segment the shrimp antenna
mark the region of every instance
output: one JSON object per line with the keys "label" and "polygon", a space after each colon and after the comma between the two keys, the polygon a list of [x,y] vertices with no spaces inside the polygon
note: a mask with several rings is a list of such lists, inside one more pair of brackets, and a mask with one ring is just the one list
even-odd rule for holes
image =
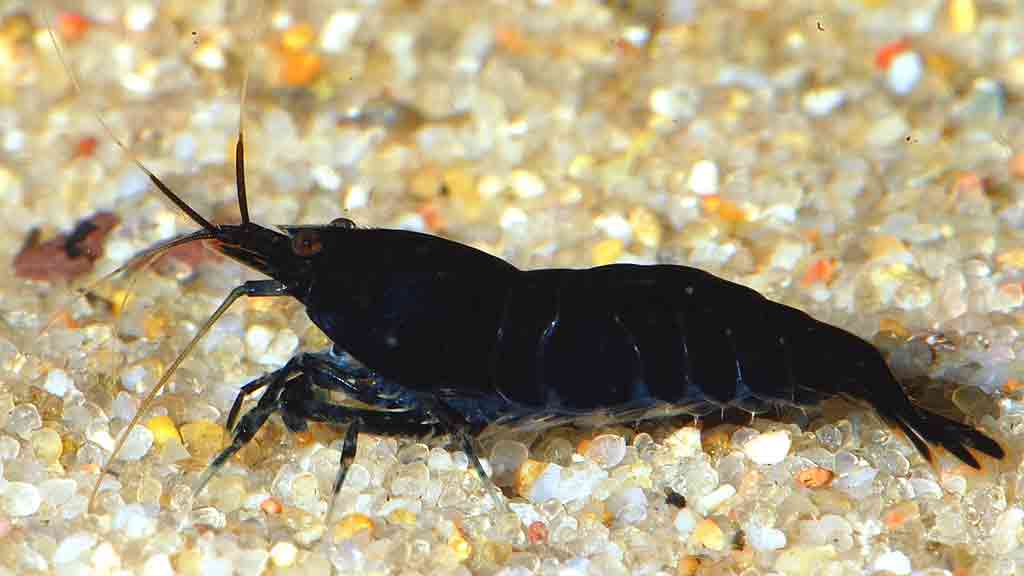
{"label": "shrimp antenna", "polygon": [[[244,135],[245,105],[247,97],[250,70],[248,59],[243,61],[243,75],[240,93],[239,112],[239,126],[235,154],[236,187],[242,227],[248,225],[250,220],[247,202],[247,196],[245,178],[244,151]],[[264,4],[260,3],[257,21],[262,21]]]}
{"label": "shrimp antenna", "polygon": [[131,431],[140,421],[155,401],[156,397],[168,382],[178,367],[192,351],[198,343],[228,309],[235,300],[246,294],[246,288],[242,286],[232,291],[212,315],[199,328],[191,340],[166,369],[161,377],[145,397],[131,420],[121,433],[108,460],[101,470],[99,477],[94,485],[89,497],[87,509],[92,510],[101,487],[103,478],[110,470],[112,463],[125,444]]}
{"label": "shrimp antenna", "polygon": [[[89,496],[87,509],[93,509],[105,475],[110,472],[111,465],[125,444],[130,433],[152,406],[161,390],[165,387],[180,364],[188,357],[199,342],[235,301],[242,296],[252,294],[252,287],[247,283],[231,292],[212,315],[199,328],[191,340],[166,369],[161,377],[142,401],[134,416],[121,433]],[[200,239],[216,238],[221,233],[220,229],[203,218],[180,199],[136,159],[132,157],[133,161],[146,173],[157,187],[197,223],[204,228],[184,237],[175,238],[163,245],[157,246],[134,258],[132,262],[145,262],[171,247]],[[236,146],[236,183],[241,220],[243,227],[250,222],[248,212],[244,171],[244,139],[243,135],[244,107],[248,82],[248,65],[246,64],[240,98],[240,113],[238,139]],[[131,154],[100,118],[105,129],[126,153]],[[62,56],[61,61],[78,89],[78,84]],[[55,37],[50,27],[49,32],[56,46]]]}
{"label": "shrimp antenna", "polygon": [[[97,287],[103,285],[124,272],[141,270],[150,264],[167,251],[178,246],[202,240],[216,238],[212,232],[205,230],[199,230],[194,232],[181,235],[159,243],[144,250],[134,255],[125,263],[101,277],[90,282],[84,286],[75,289],[75,295],[69,302],[63,305],[53,314],[36,336],[38,338],[52,327],[66,310],[70,303],[94,293]],[[121,303],[121,309],[125,306],[128,296]]]}
{"label": "shrimp antenna", "polygon": [[[198,213],[177,195],[140,161],[116,135],[96,109],[89,101],[85,102],[95,116],[105,132],[116,144],[165,196],[193,221],[206,230],[216,232],[218,228]],[[76,75],[67,62],[59,42],[54,34],[50,9],[48,6],[44,16],[47,26],[48,33],[58,58],[69,77],[76,92],[80,95],[84,94]],[[243,197],[244,183],[240,180],[239,196]],[[241,142],[239,142],[239,151],[241,148]]]}
{"label": "shrimp antenna", "polygon": [[237,194],[242,226],[248,225],[250,222],[247,201],[245,178],[243,133],[245,113],[244,112],[249,76],[249,68],[247,62],[244,68],[242,86],[240,96],[240,112],[238,136],[235,153],[236,157],[235,161]]}

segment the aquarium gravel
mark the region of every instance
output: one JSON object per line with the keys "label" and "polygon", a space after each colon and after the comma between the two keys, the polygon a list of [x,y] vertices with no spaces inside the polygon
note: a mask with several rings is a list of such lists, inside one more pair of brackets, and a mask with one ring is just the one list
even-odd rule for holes
{"label": "aquarium gravel", "polygon": [[[1022,340],[1024,289],[1024,5],[1006,0],[856,0],[831,2],[748,0],[386,0],[239,2],[225,0],[13,2],[0,5],[0,246],[7,273],[0,274],[0,574],[545,574],[866,574],[1024,574],[1024,514]],[[1004,444],[1009,456],[976,472],[944,453],[933,467],[868,408],[842,403],[710,426],[690,418],[641,424],[488,431],[476,445],[506,504],[497,507],[462,451],[445,439],[362,437],[331,518],[325,518],[345,430],[319,425],[292,435],[277,417],[197,496],[190,487],[228,437],[223,425],[239,386],[326,342],[297,303],[275,298],[239,300],[180,367],[116,459],[92,510],[86,506],[93,483],[142,398],[232,287],[255,276],[198,245],[184,247],[134,273],[103,277],[149,245],[195,227],[153,190],[133,156],[215,223],[237,220],[233,157],[240,112],[244,113],[250,214],[256,223],[317,225],[343,215],[362,225],[427,231],[473,245],[524,267],[580,267],[618,262],[686,264],[706,269],[874,341],[919,401],[954,409]],[[82,90],[76,91],[47,34],[48,21]],[[97,112],[129,151],[121,150],[97,121]],[[248,96],[241,108],[239,93],[248,70]]]}

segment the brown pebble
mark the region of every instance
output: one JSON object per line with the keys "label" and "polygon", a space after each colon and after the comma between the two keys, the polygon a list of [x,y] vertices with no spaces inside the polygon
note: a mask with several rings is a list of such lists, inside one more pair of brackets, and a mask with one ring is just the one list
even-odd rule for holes
{"label": "brown pebble", "polygon": [[334,538],[339,541],[349,539],[363,531],[373,531],[375,527],[372,519],[363,514],[357,513],[353,513],[345,516],[334,526],[333,531]]}
{"label": "brown pebble", "polygon": [[666,503],[672,506],[680,509],[686,507],[686,500],[684,496],[669,487],[665,487],[666,499]]}
{"label": "brown pebble", "polygon": [[725,535],[721,527],[711,519],[705,518],[698,523],[694,530],[692,537],[696,542],[708,549],[718,551],[724,550],[726,545]]}
{"label": "brown pebble", "polygon": [[527,459],[516,472],[515,488],[517,493],[521,496],[526,496],[533,484],[541,475],[547,467],[549,463]]}
{"label": "brown pebble", "polygon": [[808,488],[820,488],[830,484],[834,476],[833,472],[827,469],[819,467],[814,467],[801,470],[797,473],[796,478],[797,482]]}
{"label": "brown pebble", "polygon": [[910,501],[891,506],[882,512],[882,521],[889,530],[896,530],[910,521],[917,520],[920,516],[920,509],[916,502]]}
{"label": "brown pebble", "polygon": [[548,535],[548,530],[546,525],[540,521],[535,521],[529,525],[527,532],[528,538],[531,544],[537,544],[546,542]]}
{"label": "brown pebble", "polygon": [[701,563],[699,558],[694,556],[684,556],[679,561],[676,572],[677,576],[692,576],[696,574],[700,567]]}
{"label": "brown pebble", "polygon": [[260,509],[264,512],[271,515],[280,514],[283,508],[282,504],[277,498],[269,497],[260,503]]}
{"label": "brown pebble", "polygon": [[704,432],[701,438],[702,448],[705,453],[714,456],[728,453],[731,443],[731,430],[727,427],[723,426]]}
{"label": "brown pebble", "polygon": [[113,213],[99,212],[87,219],[78,222],[73,230],[67,234],[61,234],[47,241],[40,241],[40,233],[38,229],[31,231],[22,248],[13,261],[15,275],[21,278],[44,281],[60,279],[69,280],[89,272],[102,254],[103,243],[107,235],[121,220]]}
{"label": "brown pebble", "polygon": [[1009,165],[1011,175],[1015,178],[1024,180],[1024,153],[1018,153],[1010,158]]}

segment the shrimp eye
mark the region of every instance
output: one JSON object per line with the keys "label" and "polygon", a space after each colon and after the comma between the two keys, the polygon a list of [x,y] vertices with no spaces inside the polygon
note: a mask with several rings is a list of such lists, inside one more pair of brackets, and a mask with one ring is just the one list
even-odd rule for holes
{"label": "shrimp eye", "polygon": [[322,249],[322,245],[319,233],[314,230],[300,230],[291,239],[291,247],[295,255],[301,257],[310,257],[319,253]]}
{"label": "shrimp eye", "polygon": [[352,220],[343,217],[339,217],[331,221],[331,226],[348,229],[353,229],[357,226]]}

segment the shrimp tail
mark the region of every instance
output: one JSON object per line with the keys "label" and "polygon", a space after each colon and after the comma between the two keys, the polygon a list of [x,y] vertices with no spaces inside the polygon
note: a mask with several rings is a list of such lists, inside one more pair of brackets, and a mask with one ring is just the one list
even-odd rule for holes
{"label": "shrimp tail", "polygon": [[894,422],[906,435],[926,460],[935,463],[930,445],[941,446],[968,465],[976,469],[981,469],[981,465],[972,451],[976,451],[1000,460],[1005,456],[1005,451],[996,441],[971,426],[956,421],[936,413],[914,406],[908,401],[895,410],[890,407],[880,408],[879,412],[886,418]]}

